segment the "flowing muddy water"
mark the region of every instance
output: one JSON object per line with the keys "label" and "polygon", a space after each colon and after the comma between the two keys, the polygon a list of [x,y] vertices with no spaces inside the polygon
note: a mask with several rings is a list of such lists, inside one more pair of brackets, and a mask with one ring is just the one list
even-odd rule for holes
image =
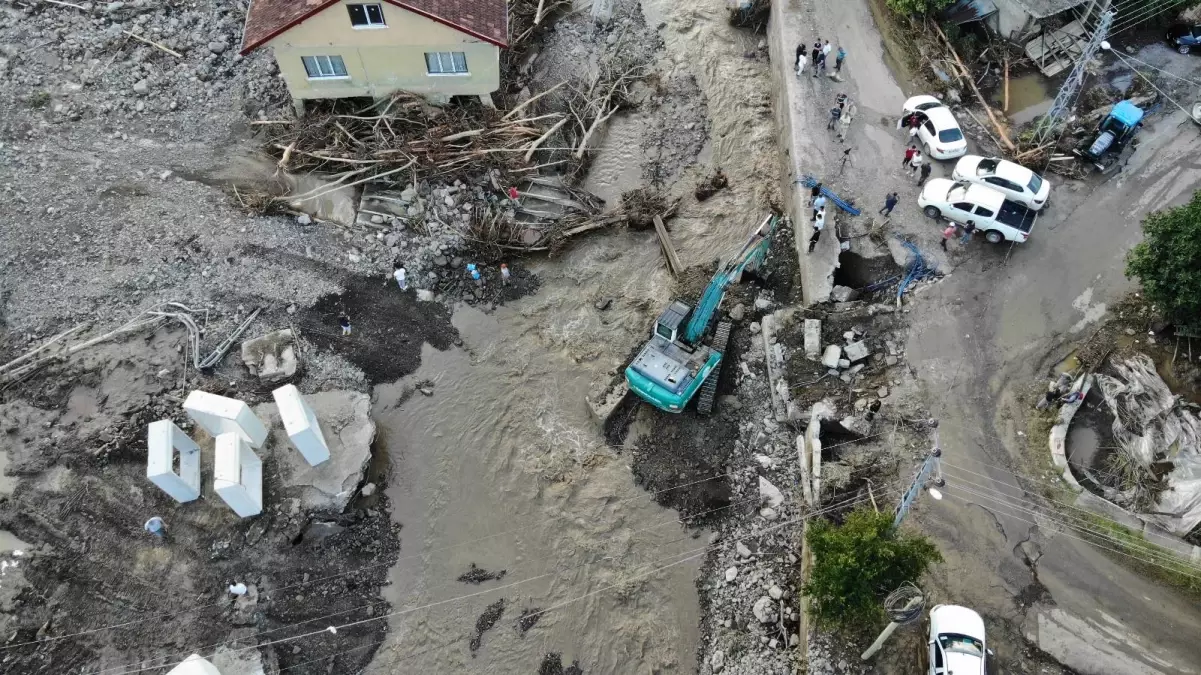
{"label": "flowing muddy water", "polygon": [[[452,315],[464,346],[441,352],[426,346],[419,370],[401,382],[376,387],[373,415],[381,434],[377,446],[390,462],[388,495],[401,530],[401,559],[392,570],[386,596],[392,605],[388,637],[367,672],[439,672],[536,673],[545,653],[560,653],[565,664],[577,659],[586,673],[695,672],[700,609],[694,581],[708,534],[681,527],[676,512],[659,507],[634,481],[625,456],[605,443],[583,400],[595,381],[607,381],[647,332],[654,317],[671,296],[673,287],[652,232],[607,233],[574,243],[565,253],[533,266],[543,283],[538,293],[487,313],[461,304]],[[687,265],[730,255],[766,211],[775,185],[774,130],[766,100],[769,85],[766,58],[756,52],[757,37],[728,27],[724,0],[708,0],[683,10],[663,0],[643,2],[647,25],[659,25],[667,48],[659,70],[694,75],[707,102],[710,138],[694,165],[682,170],[673,193],[686,196],[671,226],[674,242]],[[615,121],[599,149],[589,185],[611,199],[640,184],[647,156],[631,150],[655,124],[637,115]],[[700,205],[690,196],[697,179],[718,164],[729,174],[732,186]],[[503,617],[484,633],[478,652],[468,648],[478,617],[503,597]],[[455,581],[473,565],[504,577],[477,585]],[[524,635],[515,626],[523,610],[547,610]],[[613,297],[611,308],[597,311],[595,301]],[[414,392],[420,384],[432,394]]]}

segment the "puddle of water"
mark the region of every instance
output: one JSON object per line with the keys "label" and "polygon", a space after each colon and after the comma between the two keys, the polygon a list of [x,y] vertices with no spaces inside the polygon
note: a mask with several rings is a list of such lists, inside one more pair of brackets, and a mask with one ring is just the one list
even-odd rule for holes
{"label": "puddle of water", "polygon": [[1074,466],[1092,467],[1098,453],[1100,444],[1100,438],[1096,431],[1090,427],[1082,424],[1074,424],[1070,429],[1066,441],[1066,449],[1069,461]]}
{"label": "puddle of water", "polygon": [[18,551],[22,552],[26,552],[30,549],[30,545],[22,541],[10,532],[2,530],[0,530],[0,554],[11,554]]}
{"label": "puddle of water", "polygon": [[1052,376],[1057,376],[1063,373],[1072,373],[1076,371],[1080,368],[1080,363],[1078,355],[1076,351],[1072,351],[1070,354],[1052,368]]}
{"label": "puddle of water", "polygon": [[[1026,123],[1047,112],[1053,102],[1053,94],[1048,87],[1048,81],[1040,73],[1036,72],[1009,78],[1009,104],[1007,115],[1015,125]],[[999,105],[1003,104],[1003,87],[999,87],[994,96],[994,102]]]}

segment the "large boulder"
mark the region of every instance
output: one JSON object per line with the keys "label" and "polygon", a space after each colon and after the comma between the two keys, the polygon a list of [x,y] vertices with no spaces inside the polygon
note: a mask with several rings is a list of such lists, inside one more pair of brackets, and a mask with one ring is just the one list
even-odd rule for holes
{"label": "large boulder", "polygon": [[266,383],[280,382],[291,378],[297,371],[299,362],[295,347],[295,339],[292,330],[286,329],[263,335],[257,338],[243,341],[241,350],[244,363],[252,375],[256,375],[260,380]]}

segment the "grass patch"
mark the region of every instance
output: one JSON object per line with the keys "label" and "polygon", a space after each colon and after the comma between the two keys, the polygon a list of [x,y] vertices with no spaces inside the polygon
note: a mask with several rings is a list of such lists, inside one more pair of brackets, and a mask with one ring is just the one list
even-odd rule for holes
{"label": "grass patch", "polygon": [[46,91],[39,91],[30,95],[27,101],[30,108],[37,109],[43,109],[51,102],[51,95]]}
{"label": "grass patch", "polygon": [[[1093,529],[1104,534],[1110,538],[1098,543],[1108,549],[1116,548],[1126,555],[1114,556],[1123,565],[1184,593],[1194,600],[1201,600],[1201,569],[1197,569],[1174,552],[1148,541],[1142,533],[1134,532],[1115,522],[1093,514],[1083,514],[1079,517],[1086,520]],[[1161,555],[1171,560],[1157,560],[1153,563],[1144,561],[1150,558],[1159,558]],[[1082,534],[1087,538],[1101,538],[1096,535]]]}

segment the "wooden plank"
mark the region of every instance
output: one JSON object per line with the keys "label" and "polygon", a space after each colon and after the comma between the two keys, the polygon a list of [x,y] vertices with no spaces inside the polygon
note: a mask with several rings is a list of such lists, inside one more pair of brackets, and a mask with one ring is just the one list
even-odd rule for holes
{"label": "wooden plank", "polygon": [[668,233],[662,220],[659,215],[654,215],[653,220],[654,226],[660,242],[662,250],[666,259],[669,271],[673,276],[677,276],[683,269],[677,254],[670,240]]}

